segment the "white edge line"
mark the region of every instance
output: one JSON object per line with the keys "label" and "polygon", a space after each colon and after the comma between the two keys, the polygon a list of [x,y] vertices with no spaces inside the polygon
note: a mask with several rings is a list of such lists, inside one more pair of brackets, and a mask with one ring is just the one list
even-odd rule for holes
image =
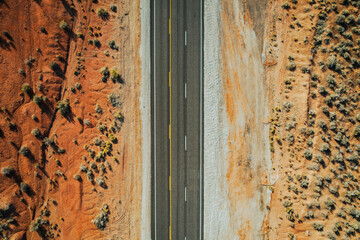
{"label": "white edge line", "polygon": [[199,227],[200,225],[199,236],[200,234],[199,240],[202,240],[202,192],[203,194],[202,185],[202,180],[203,176],[202,175],[203,166],[202,157],[203,159],[202,153],[202,147],[203,149],[202,140],[203,117],[202,113],[203,109],[202,108],[203,96],[202,91],[203,93],[202,85],[203,87],[203,73],[202,75],[203,67],[203,55],[202,57],[203,51],[203,4],[203,0],[200,0],[200,45],[201,43],[200,50],[200,206],[200,222]]}
{"label": "white edge line", "polygon": [[153,51],[154,65],[153,71],[154,91],[154,139],[154,230],[155,240],[157,239],[157,224],[156,211],[157,213],[156,206],[156,157],[156,43],[156,21],[155,23],[156,17],[155,19],[156,13],[156,0],[154,0],[154,9],[153,14],[154,14],[153,18],[154,24],[153,22],[154,27],[153,32]]}

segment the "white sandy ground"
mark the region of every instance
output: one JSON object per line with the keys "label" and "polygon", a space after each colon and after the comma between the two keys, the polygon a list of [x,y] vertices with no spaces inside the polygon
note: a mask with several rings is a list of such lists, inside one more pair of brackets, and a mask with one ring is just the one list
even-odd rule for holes
{"label": "white sandy ground", "polygon": [[205,0],[204,5],[204,239],[210,240],[213,239],[225,239],[230,229],[230,214],[229,216],[230,205],[228,197],[228,190],[226,177],[226,173],[228,166],[226,159],[228,151],[227,147],[228,131],[226,112],[223,96],[223,87],[219,72],[220,70],[220,45],[219,32],[221,5],[220,0]]}
{"label": "white sandy ground", "polygon": [[[263,122],[269,115],[268,110],[262,53],[259,50],[255,30],[244,21],[243,6],[243,1],[233,1],[233,10],[236,16],[234,24],[236,29],[240,31],[241,39],[232,39],[232,41],[243,41],[234,44],[239,48],[236,52],[225,51],[225,56],[221,56],[220,49],[221,23],[221,0],[205,0],[204,23],[205,36],[204,41],[204,151],[204,239],[240,239],[238,231],[249,223],[251,227],[251,231],[246,233],[246,239],[263,239],[261,228],[267,213],[263,206],[270,204],[270,190],[261,191],[261,176],[255,174],[263,171],[270,172],[271,164],[271,155],[269,149],[269,128]],[[231,65],[227,69],[235,69],[236,75],[229,72],[230,76],[237,77],[242,90],[242,95],[236,98],[240,102],[234,102],[237,109],[235,119],[236,125],[231,127],[233,132],[244,128],[251,115],[252,127],[246,135],[245,151],[250,155],[252,171],[255,175],[250,186],[255,189],[254,194],[249,199],[243,200],[237,199],[230,204],[229,197],[229,189],[226,176],[228,168],[228,139],[230,131],[226,114],[226,108],[224,98],[224,84],[221,78],[221,72],[224,66],[222,61],[225,57],[231,59]],[[240,101],[248,102],[249,106],[243,108]]]}
{"label": "white sandy ground", "polygon": [[150,77],[150,36],[150,0],[140,0],[141,28],[141,39],[140,52],[142,72],[141,97],[140,98],[142,133],[142,199],[141,222],[141,239],[146,240],[151,239],[151,125],[151,117],[150,112],[151,106],[150,93],[151,89],[150,86],[151,82]]}

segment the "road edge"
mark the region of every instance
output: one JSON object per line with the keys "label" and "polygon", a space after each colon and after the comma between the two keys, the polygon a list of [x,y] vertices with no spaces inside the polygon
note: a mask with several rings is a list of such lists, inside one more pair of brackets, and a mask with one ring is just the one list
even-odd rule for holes
{"label": "road edge", "polygon": [[151,125],[150,127],[151,119],[151,110],[150,91],[151,93],[150,84],[151,83],[150,76],[150,37],[150,0],[140,0],[141,35],[140,53],[142,74],[141,91],[140,101],[142,137],[142,187],[141,232],[141,239],[147,240],[151,239]]}

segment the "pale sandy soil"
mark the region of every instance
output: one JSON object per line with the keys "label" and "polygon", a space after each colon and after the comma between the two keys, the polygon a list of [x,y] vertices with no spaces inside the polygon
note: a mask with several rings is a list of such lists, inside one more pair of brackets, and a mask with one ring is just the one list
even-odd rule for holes
{"label": "pale sandy soil", "polygon": [[[210,17],[205,20],[205,74],[207,67],[214,69],[205,76],[205,140],[205,149],[215,149],[205,154],[205,219],[210,219],[205,225],[205,235],[210,239],[263,239],[262,230],[266,217],[267,211],[266,207],[269,203],[271,192],[268,188],[270,174],[269,128],[266,124],[269,114],[267,102],[267,93],[262,56],[262,39],[264,28],[264,23],[260,21],[253,21],[245,1],[224,1],[216,3],[208,3]],[[254,5],[252,4],[252,11],[253,17],[260,15],[259,12],[254,13]]]}

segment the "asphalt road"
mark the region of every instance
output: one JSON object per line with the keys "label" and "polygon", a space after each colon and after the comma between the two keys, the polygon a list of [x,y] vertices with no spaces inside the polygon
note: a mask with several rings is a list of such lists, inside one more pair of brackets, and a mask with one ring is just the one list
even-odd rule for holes
{"label": "asphalt road", "polygon": [[[153,71],[152,78],[152,119],[153,161],[152,172],[153,176],[152,199],[152,239],[202,239],[203,190],[202,189],[202,103],[202,15],[202,0],[170,0],[152,0],[152,67]],[[171,33],[169,29],[169,22],[171,26]]]}

